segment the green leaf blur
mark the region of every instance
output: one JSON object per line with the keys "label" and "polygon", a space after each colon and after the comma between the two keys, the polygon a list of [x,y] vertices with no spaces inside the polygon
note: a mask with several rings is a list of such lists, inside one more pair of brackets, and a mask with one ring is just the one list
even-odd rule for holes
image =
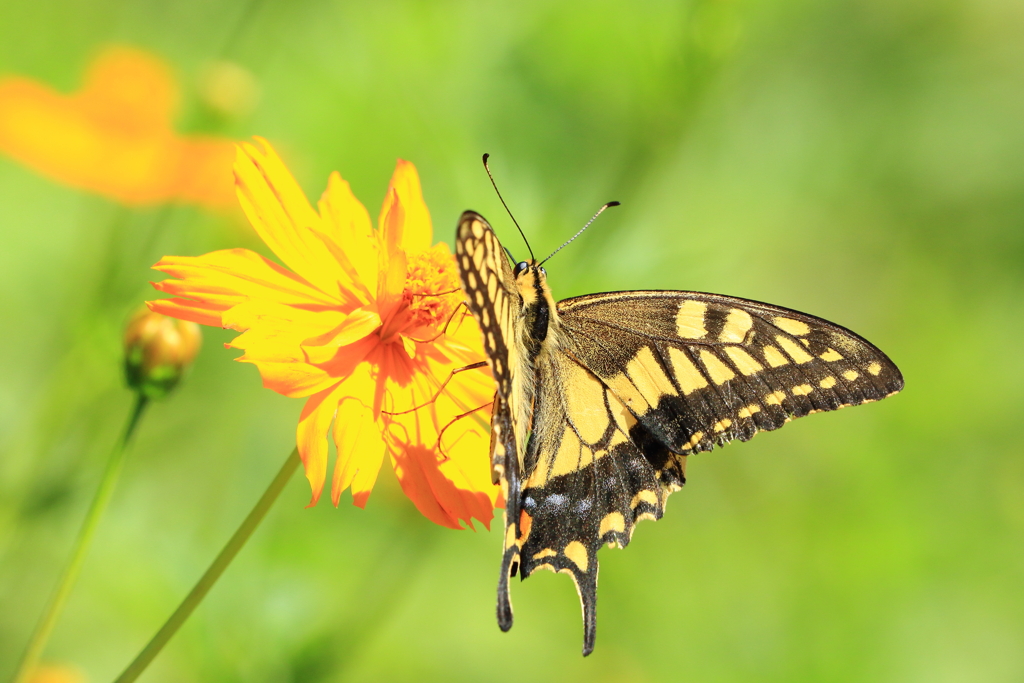
{"label": "green leaf blur", "polygon": [[[673,496],[663,521],[641,525],[629,549],[602,551],[597,650],[582,660],[580,612],[570,579],[545,573],[513,586],[517,624],[503,635],[493,616],[501,533],[442,530],[418,515],[385,466],[366,510],[324,502],[309,510],[306,480],[296,477],[235,564],[142,680],[160,682],[524,681],[873,681],[1020,681],[1024,665],[1024,280],[1024,12],[1009,0],[566,2],[189,0],[174,2],[4,0],[0,5],[0,69],[73,91],[89,58],[110,42],[138,46],[169,60],[183,89],[182,132],[268,137],[315,200],[336,168],[375,216],[397,156],[417,164],[438,239],[450,240],[462,210],[480,210],[517,255],[525,250],[479,165],[483,151],[537,254],[549,254],[607,200],[623,201],[547,265],[556,298],[613,289],[690,289],[744,296],[802,310],[850,327],[884,349],[903,370],[908,388],[885,402],[799,420],[780,431],[690,459],[687,488]],[[121,378],[121,326],[150,290],[150,265],[164,254],[195,255],[240,245],[267,253],[242,218],[185,207],[132,209],[53,183],[0,156],[0,681],[10,676],[61,565],[132,399]],[[255,367],[231,362],[230,331],[207,330],[207,342],[186,382],[147,416],[46,659],[79,665],[93,682],[113,679],[169,615],[252,505],[292,447],[300,403],[262,389]],[[228,115],[203,102],[200,84],[208,65],[224,59],[251,72],[260,92],[252,111]]]}

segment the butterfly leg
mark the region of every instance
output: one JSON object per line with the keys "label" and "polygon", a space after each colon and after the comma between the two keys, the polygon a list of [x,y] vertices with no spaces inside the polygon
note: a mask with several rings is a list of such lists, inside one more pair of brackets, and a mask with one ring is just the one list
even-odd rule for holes
{"label": "butterfly leg", "polygon": [[455,424],[460,420],[465,418],[481,410],[492,407],[492,403],[487,403],[467,411],[456,416],[445,425],[439,432],[436,447],[443,457],[443,462],[448,461],[448,456],[443,447],[442,440],[446,430]]}
{"label": "butterfly leg", "polygon": [[424,403],[404,411],[396,412],[380,411],[384,414],[393,416],[411,413],[433,404],[440,396],[450,381],[458,374],[465,371],[486,367],[486,361],[480,361],[475,363],[453,369],[439,387],[435,394],[431,399]]}
{"label": "butterfly leg", "polygon": [[[460,301],[452,312],[442,330],[433,337],[426,339],[420,339],[412,338],[413,342],[427,344],[432,343],[447,333],[449,327],[454,319],[456,314],[461,310],[463,318],[470,314],[465,301]],[[459,290],[451,290],[453,291],[441,293],[442,294],[450,294]]]}

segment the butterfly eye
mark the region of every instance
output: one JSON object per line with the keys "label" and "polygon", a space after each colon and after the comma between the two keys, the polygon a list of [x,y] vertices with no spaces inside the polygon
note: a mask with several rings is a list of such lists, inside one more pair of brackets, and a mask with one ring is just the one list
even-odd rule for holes
{"label": "butterfly eye", "polygon": [[542,275],[544,275],[546,278],[546,270],[542,267],[539,268],[539,269]]}
{"label": "butterfly eye", "polygon": [[514,271],[514,276],[518,277],[526,271],[529,267],[528,263],[524,261],[525,262],[520,262],[515,266]]}

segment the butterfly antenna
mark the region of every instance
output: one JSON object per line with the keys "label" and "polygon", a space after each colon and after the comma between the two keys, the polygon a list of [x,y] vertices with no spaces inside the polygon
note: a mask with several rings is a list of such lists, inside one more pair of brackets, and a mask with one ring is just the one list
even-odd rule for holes
{"label": "butterfly antenna", "polygon": [[485,153],[482,158],[484,167],[497,194],[501,202],[526,243],[529,252],[532,260],[535,260],[532,250],[521,228],[506,203],[497,187],[496,183],[490,170],[488,164],[489,154]]}
{"label": "butterfly antenna", "polygon": [[538,265],[542,265],[575,239],[587,229],[594,221],[599,216],[608,208],[621,205],[619,201],[613,201],[607,203],[601,207],[587,223],[574,235],[553,252]]}

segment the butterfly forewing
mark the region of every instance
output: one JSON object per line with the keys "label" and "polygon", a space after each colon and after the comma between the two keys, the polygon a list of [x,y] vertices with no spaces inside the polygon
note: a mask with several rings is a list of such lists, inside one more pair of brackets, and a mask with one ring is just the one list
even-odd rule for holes
{"label": "butterfly forewing", "polygon": [[512,613],[507,582],[515,570],[519,556],[519,546],[516,541],[519,535],[520,489],[520,461],[516,436],[515,413],[512,404],[517,352],[514,326],[523,305],[504,251],[490,227],[482,217],[468,210],[460,218],[456,238],[456,252],[462,285],[467,297],[467,304],[481,328],[487,359],[498,387],[493,406],[490,460],[495,483],[500,483],[506,504],[503,557],[499,581],[498,620],[503,631],[512,627]]}
{"label": "butterfly forewing", "polygon": [[904,383],[898,369],[881,351],[851,331],[819,318],[758,302],[704,293],[651,291],[611,293],[586,296],[560,302],[559,309],[569,353],[599,376],[621,399],[648,430],[676,453],[705,451],[734,439],[747,440],[757,432],[776,429],[795,417],[881,399],[902,389]]}
{"label": "butterfly forewing", "polygon": [[511,397],[513,372],[516,359],[513,326],[522,304],[520,296],[504,251],[490,227],[482,217],[468,210],[460,218],[456,240],[456,251],[462,284],[467,296],[467,303],[482,330],[489,365],[498,384],[498,392],[507,399]]}

